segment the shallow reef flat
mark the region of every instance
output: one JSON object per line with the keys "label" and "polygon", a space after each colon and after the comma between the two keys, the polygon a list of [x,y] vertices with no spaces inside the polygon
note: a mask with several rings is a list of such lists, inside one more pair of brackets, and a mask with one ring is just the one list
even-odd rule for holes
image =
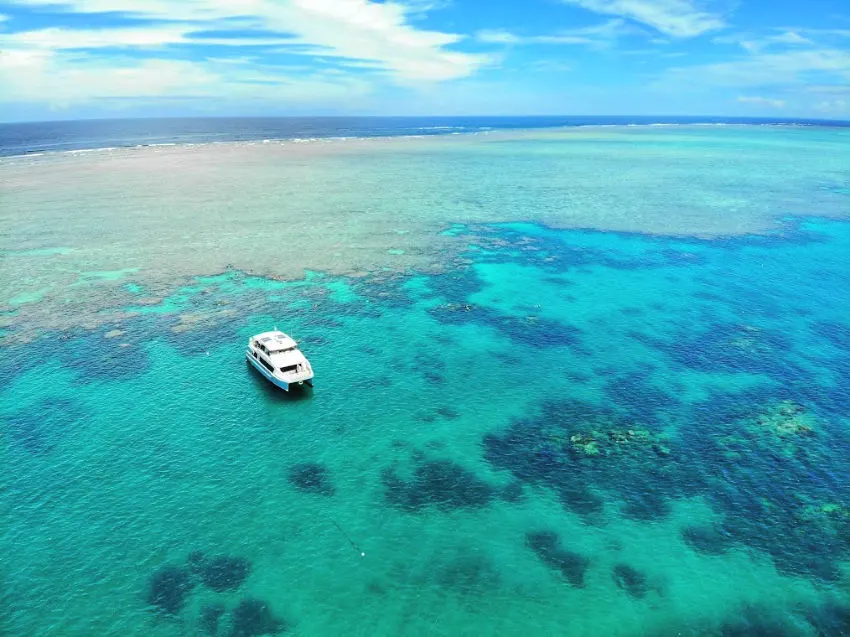
{"label": "shallow reef flat", "polygon": [[465,239],[446,232],[454,223],[485,224],[525,221],[549,227],[706,238],[785,232],[781,220],[790,215],[842,217],[848,214],[850,161],[847,130],[810,127],[711,127],[681,126],[562,129],[380,139],[320,140],[308,143],[221,143],[61,153],[0,159],[0,254],[1,324],[11,339],[28,340],[46,329],[101,328],[121,306],[136,305],[128,285],[144,291],[138,303],[155,304],[195,277],[233,271],[300,281],[307,270],[342,276],[382,271],[436,273],[455,270],[466,248]]}
{"label": "shallow reef flat", "polygon": [[[126,273],[91,327],[26,331],[15,314],[0,355],[0,457],[11,470],[0,475],[0,504],[8,524],[1,535],[3,613],[0,631],[13,635],[375,635],[776,636],[837,637],[850,632],[850,417],[850,297],[836,292],[850,285],[850,224],[839,220],[795,218],[770,234],[704,238],[556,229],[533,223],[452,223],[441,235],[456,247],[446,270],[380,268],[350,275],[316,271],[289,281],[231,268],[213,275],[182,276],[156,289],[140,271]],[[297,337],[317,372],[315,391],[286,394],[276,391],[241,359],[245,338],[275,324]],[[32,354],[50,350],[50,365]]]}

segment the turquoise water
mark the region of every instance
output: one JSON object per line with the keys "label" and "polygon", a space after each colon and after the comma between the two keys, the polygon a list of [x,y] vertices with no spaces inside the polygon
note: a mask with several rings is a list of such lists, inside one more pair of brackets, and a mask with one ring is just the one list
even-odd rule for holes
{"label": "turquoise water", "polygon": [[[0,634],[19,635],[577,635],[850,635],[850,334],[850,223],[790,216],[767,234],[705,239],[552,228],[529,222],[470,224],[458,217],[437,231],[458,248],[444,254],[441,270],[374,268],[350,276],[314,271],[286,282],[232,268],[206,276],[180,276],[156,298],[141,273],[119,265],[69,277],[67,285],[102,286],[110,295],[90,327],[43,329],[34,341],[8,340],[0,351],[0,504],[4,519],[0,542]],[[242,359],[246,338],[276,325],[296,337],[316,370],[316,389],[287,395],[272,389]],[[9,335],[18,330],[14,301],[5,300]],[[62,257],[67,248],[38,253]]]}
{"label": "turquoise water", "polygon": [[[850,380],[849,299],[835,293],[848,282],[849,226],[811,221],[781,240],[758,238],[713,242],[675,241],[594,233],[551,231],[527,225],[478,228],[467,269],[439,276],[394,275],[354,281],[317,276],[305,285],[271,282],[235,273],[201,279],[120,326],[123,334],[52,335],[4,354],[4,466],[2,500],[8,525],[3,536],[9,634],[197,634],[202,605],[219,602],[230,608],[244,596],[264,599],[300,634],[524,634],[530,625],[541,634],[710,634],[748,610],[754,621],[782,623],[790,634],[817,634],[808,621],[824,621],[831,599],[846,595],[848,536],[847,384]],[[146,606],[146,588],[157,568],[184,563],[193,550],[249,559],[251,572],[237,590],[215,593],[198,584],[173,616]],[[242,361],[242,340],[274,323],[298,336],[318,372],[316,391],[289,396],[274,391]],[[795,401],[813,431],[783,433],[757,420],[783,401]],[[288,479],[290,468],[305,461],[323,466],[332,491],[299,491]],[[556,552],[534,553],[526,536],[542,530],[557,533],[562,550],[582,557],[562,577]],[[174,332],[176,311],[188,307],[211,318],[204,331]],[[632,589],[611,574],[619,564],[636,570]],[[577,435],[597,438],[598,456],[571,441]],[[235,316],[218,317],[222,303],[241,309]]]}

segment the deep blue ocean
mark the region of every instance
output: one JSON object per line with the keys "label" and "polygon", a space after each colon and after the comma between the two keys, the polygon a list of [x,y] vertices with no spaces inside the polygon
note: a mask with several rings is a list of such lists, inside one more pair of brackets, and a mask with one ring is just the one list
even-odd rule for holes
{"label": "deep blue ocean", "polygon": [[0,156],[57,151],[159,144],[176,144],[339,137],[369,137],[419,135],[433,135],[491,130],[584,126],[601,126],[663,124],[741,124],[764,125],[778,124],[849,127],[850,122],[826,120],[735,118],[723,117],[569,116],[470,117],[323,117],[118,119],[0,124]]}

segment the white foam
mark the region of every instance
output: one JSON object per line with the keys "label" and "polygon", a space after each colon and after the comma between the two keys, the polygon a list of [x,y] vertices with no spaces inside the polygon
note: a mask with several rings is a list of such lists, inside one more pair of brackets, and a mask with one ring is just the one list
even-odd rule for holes
{"label": "white foam", "polygon": [[113,151],[119,149],[116,147],[104,147],[102,148],[76,149],[75,150],[59,151],[65,154],[70,154],[75,155],[92,153]]}

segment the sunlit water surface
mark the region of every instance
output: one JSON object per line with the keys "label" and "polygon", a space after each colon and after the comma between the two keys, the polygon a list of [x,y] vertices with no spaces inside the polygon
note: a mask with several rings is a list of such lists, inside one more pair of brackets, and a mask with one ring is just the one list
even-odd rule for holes
{"label": "sunlit water surface", "polygon": [[[0,633],[12,635],[588,635],[850,635],[850,227],[850,157],[847,133],[830,129],[685,128],[523,132],[427,139],[152,148],[2,160],[0,411],[0,551]],[[274,390],[243,361],[246,338],[276,325],[297,338],[316,369],[316,389],[287,395]]]}

